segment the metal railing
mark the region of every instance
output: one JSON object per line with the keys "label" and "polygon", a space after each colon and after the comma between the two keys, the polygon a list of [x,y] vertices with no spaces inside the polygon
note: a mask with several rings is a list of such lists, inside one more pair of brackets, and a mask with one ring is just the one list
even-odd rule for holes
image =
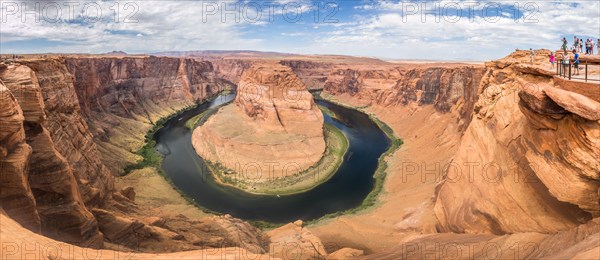
{"label": "metal railing", "polygon": [[[564,78],[568,78],[569,80],[576,79],[580,79],[586,81],[584,82],[593,81],[600,81],[600,77],[599,79],[592,78],[594,79],[589,78],[588,75],[588,69],[589,65],[587,61],[586,60],[584,64],[579,63],[580,69],[579,67],[580,72],[582,64],[584,67],[584,78],[576,77],[574,77],[573,73],[572,68],[574,65],[574,61],[573,59],[569,59],[568,63],[563,63],[564,59],[559,59],[557,63],[556,70],[556,75],[557,75]],[[580,75],[579,73],[576,75]]]}

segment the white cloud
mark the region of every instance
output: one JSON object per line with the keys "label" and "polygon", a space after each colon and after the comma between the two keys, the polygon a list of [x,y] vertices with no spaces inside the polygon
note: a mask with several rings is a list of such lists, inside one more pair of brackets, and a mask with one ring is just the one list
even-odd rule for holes
{"label": "white cloud", "polygon": [[[346,53],[350,54],[400,58],[447,59],[483,59],[498,58],[504,56],[516,48],[560,48],[560,36],[574,34],[597,38],[600,33],[600,2],[592,1],[581,1],[575,6],[570,3],[534,2],[533,8],[525,9],[524,5],[519,6],[525,15],[520,20],[509,17],[457,17],[445,16],[436,18],[435,13],[429,12],[422,14],[418,12],[403,17],[400,4],[382,0],[376,4],[361,8],[380,11],[369,17],[362,18],[355,23],[332,31],[316,39],[312,46],[323,53]],[[442,4],[449,1],[441,1]]]}
{"label": "white cloud", "polygon": [[[242,18],[238,24],[233,17],[228,17],[224,23],[220,14],[203,16],[203,5],[199,2],[183,1],[179,2],[169,1],[136,1],[135,5],[125,6],[125,2],[120,2],[118,15],[113,11],[116,7],[114,2],[96,2],[102,11],[102,20],[95,22],[90,22],[80,16],[76,19],[69,19],[66,5],[62,15],[63,19],[57,22],[47,22],[43,15],[36,21],[33,15],[25,16],[25,22],[22,18],[22,13],[7,15],[0,31],[2,42],[39,39],[69,43],[62,46],[53,47],[45,51],[68,52],[100,52],[118,49],[134,51],[155,50],[221,49],[250,48],[255,47],[261,40],[251,35],[246,35],[243,28],[249,24]],[[83,7],[82,3],[76,13],[83,13]],[[88,13],[93,14],[96,8],[88,8]],[[40,14],[44,13],[43,4],[38,9]],[[8,7],[4,6],[3,15]]]}
{"label": "white cloud", "polygon": [[[139,21],[134,23],[122,22],[135,8],[124,9],[127,2],[120,2],[118,22],[114,21],[115,2],[103,1],[97,2],[103,12],[103,20],[96,22],[86,22],[80,17],[70,21],[49,22],[42,19],[38,23],[29,15],[24,23],[19,15],[7,15],[7,6],[3,5],[1,18],[6,18],[0,25],[0,43],[40,39],[62,43],[40,49],[27,49],[28,52],[101,52],[116,50],[131,52],[208,49],[249,49],[309,53],[323,53],[402,58],[445,59],[488,59],[502,57],[516,48],[560,48],[560,36],[573,34],[583,36],[598,38],[600,33],[600,3],[596,1],[580,1],[576,3],[563,1],[534,1],[534,9],[519,1],[519,6],[531,23],[513,19],[514,10],[503,8],[500,17],[489,18],[478,16],[472,18],[445,16],[436,21],[436,12],[431,10],[432,6],[425,12],[403,16],[401,3],[397,1],[377,1],[370,4],[356,0],[357,6],[350,9],[350,18],[339,16],[340,23],[313,23],[311,14],[305,13],[304,20],[293,24],[282,22],[281,6],[293,2],[299,4],[304,13],[313,8],[314,2],[309,0],[276,0],[276,22],[270,21],[268,16],[263,13],[258,21],[251,20],[257,14],[254,8],[247,9],[248,19],[242,19],[238,22],[229,14],[224,22],[220,13],[203,16],[203,2],[189,1],[136,1],[138,9],[133,19]],[[441,5],[454,3],[464,4],[473,0],[444,1],[435,1]],[[277,42],[278,46],[268,45],[271,38],[284,37]],[[481,13],[487,1],[479,1],[480,5],[475,10]],[[222,2],[232,3],[228,0],[210,1],[220,7]],[[5,48],[0,46],[2,52],[20,51]],[[63,8],[62,18],[67,18],[67,10]],[[83,7],[83,2],[76,11],[80,13]],[[508,5],[514,2],[501,2]]]}

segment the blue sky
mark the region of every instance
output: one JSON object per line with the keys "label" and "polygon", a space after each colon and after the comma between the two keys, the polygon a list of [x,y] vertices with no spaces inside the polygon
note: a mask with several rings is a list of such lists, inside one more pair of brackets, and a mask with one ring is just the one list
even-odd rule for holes
{"label": "blue sky", "polygon": [[43,53],[47,52],[98,53],[120,50],[130,53],[146,53],[164,51],[205,50],[252,50],[310,54],[339,54],[399,59],[487,60],[503,57],[515,49],[538,48],[559,49],[561,37],[567,36],[571,43],[574,34],[586,38],[600,38],[600,1],[477,1],[469,0],[409,1],[387,0],[285,0],[263,1],[250,0],[162,1],[83,1],[75,4],[71,1],[35,2],[9,1],[3,0],[0,4],[0,53]]}

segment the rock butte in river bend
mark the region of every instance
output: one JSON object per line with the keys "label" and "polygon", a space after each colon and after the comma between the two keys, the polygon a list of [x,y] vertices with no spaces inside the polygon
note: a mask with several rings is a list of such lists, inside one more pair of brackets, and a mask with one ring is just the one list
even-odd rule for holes
{"label": "rock butte in river bend", "polygon": [[257,182],[269,181],[273,178],[281,178],[301,172],[316,164],[325,153],[325,144],[323,128],[323,116],[303,82],[295,75],[291,68],[275,62],[256,64],[244,72],[238,85],[238,92],[234,104],[222,108],[203,125],[194,130],[192,141],[194,148],[205,159],[212,162],[217,162],[229,169],[235,169],[241,178]]}
{"label": "rock butte in river bend", "polygon": [[[370,59],[334,56],[286,56],[280,63],[289,67],[308,88],[325,88],[324,96],[345,104],[362,107],[389,125],[406,143],[388,159],[387,176],[376,206],[356,214],[341,216],[305,227],[299,222],[264,232],[239,219],[207,214],[188,204],[151,168],[136,170],[126,177],[116,177],[126,165],[140,159],[133,151],[142,146],[145,134],[157,120],[221,90],[228,84],[241,84],[242,75],[255,63],[269,58],[236,58],[235,53],[224,54],[227,58],[208,57],[203,61],[186,58],[152,57],[80,57],[25,59],[9,64],[0,64],[0,236],[3,259],[35,258],[48,259],[89,257],[99,252],[101,260],[127,256],[136,259],[261,258],[295,256],[302,252],[301,258],[343,258],[364,254],[367,259],[436,259],[458,246],[463,259],[497,256],[503,258],[600,259],[599,187],[600,127],[599,84],[563,80],[545,69],[548,50],[538,50],[534,66],[530,65],[528,51],[518,51],[500,60],[479,64],[437,64],[391,63]],[[289,252],[277,245],[292,243],[300,246]],[[104,248],[98,251],[81,247]]]}

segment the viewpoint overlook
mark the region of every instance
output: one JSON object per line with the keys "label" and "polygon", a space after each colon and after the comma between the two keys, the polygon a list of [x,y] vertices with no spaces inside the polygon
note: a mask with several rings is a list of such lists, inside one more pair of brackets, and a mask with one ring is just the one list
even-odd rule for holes
{"label": "viewpoint overlook", "polygon": [[[300,54],[272,51],[244,51],[232,47],[227,51],[187,51],[187,42],[210,44],[210,40],[181,36],[177,44],[168,39],[174,35],[146,25],[156,25],[149,14],[164,14],[164,27],[174,19],[188,30],[209,30],[215,40],[220,34],[204,23],[192,23],[178,0],[155,9],[140,9],[139,23],[115,33],[108,29],[94,32],[105,20],[64,25],[77,29],[80,42],[90,35],[105,35],[98,45],[132,48],[128,42],[141,39],[159,51],[81,53],[53,47],[35,37],[53,37],[52,30],[63,28],[63,22],[32,25],[38,36],[15,30],[20,6],[3,2],[2,34],[0,55],[0,259],[600,259],[600,59],[594,39],[578,39],[573,46],[548,42],[548,48],[516,49],[508,39],[501,55],[481,62],[464,59],[443,62],[437,55],[479,55],[472,42],[478,37],[456,36],[475,49],[458,48],[437,53],[436,44],[448,44],[455,40],[430,38],[432,53],[421,53],[422,59],[393,59],[371,54],[363,45],[387,51],[386,38],[361,42],[359,56],[342,44],[328,54]],[[360,32],[347,27],[359,24],[381,33],[366,38],[383,37],[390,27],[383,26],[399,3],[385,1],[362,6],[335,5],[343,13],[333,32],[314,25],[310,30],[326,35],[355,35]],[[581,11],[581,5],[600,13],[598,2],[557,6],[540,4],[539,19],[546,19],[544,8]],[[271,32],[285,27],[284,39],[309,35],[301,30],[266,22],[257,26]],[[430,30],[425,23],[420,31],[406,30],[415,39],[423,40]],[[503,29],[474,18],[479,30],[491,28],[500,35]],[[344,12],[349,6],[354,14],[378,15],[376,23]],[[461,21],[447,25],[452,33],[464,32]],[[518,24],[522,30],[536,31],[536,24]],[[319,49],[300,41],[299,50]],[[361,36],[335,39],[349,44]],[[232,30],[224,20],[219,30]],[[72,40],[55,40],[68,47]],[[400,55],[413,56],[401,47]],[[394,31],[393,39],[405,37]],[[526,10],[517,19],[529,17]]]}

